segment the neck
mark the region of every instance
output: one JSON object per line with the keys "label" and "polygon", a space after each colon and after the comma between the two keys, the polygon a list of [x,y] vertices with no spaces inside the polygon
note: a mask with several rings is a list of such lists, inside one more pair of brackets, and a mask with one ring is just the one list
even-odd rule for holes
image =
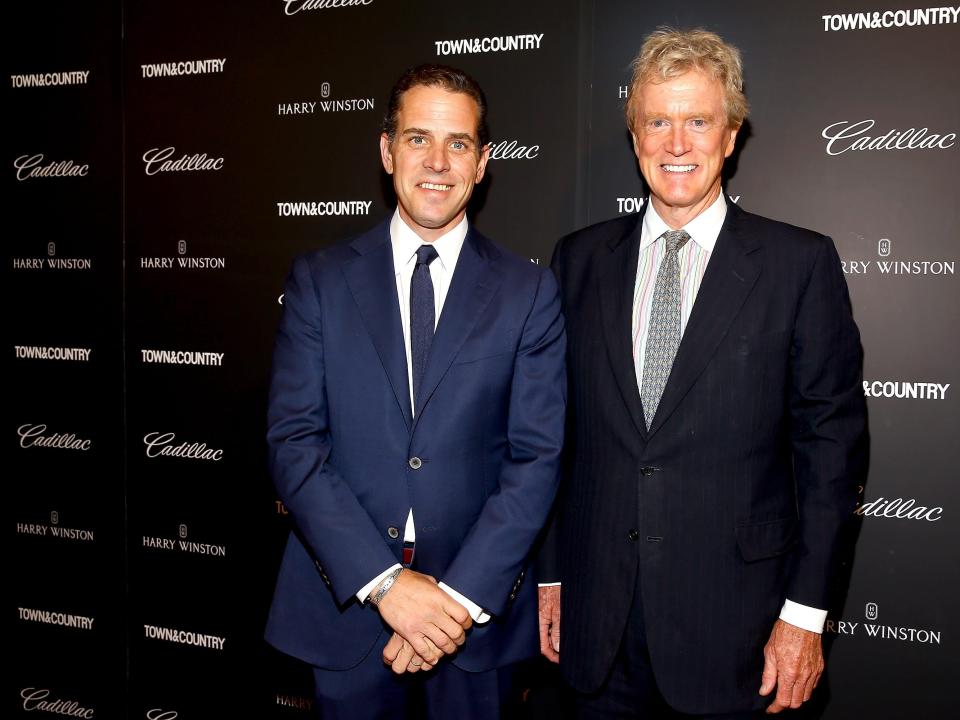
{"label": "neck", "polygon": [[719,181],[713,189],[699,202],[689,206],[672,206],[665,203],[658,197],[651,194],[650,200],[661,219],[673,230],[680,229],[689,223],[705,211],[715,202],[721,191],[721,186]]}
{"label": "neck", "polygon": [[434,228],[420,225],[411,217],[407,213],[402,206],[399,206],[399,215],[408,228],[412,231],[422,240],[427,243],[432,243],[455,228],[462,220],[465,215],[465,209],[443,226]]}

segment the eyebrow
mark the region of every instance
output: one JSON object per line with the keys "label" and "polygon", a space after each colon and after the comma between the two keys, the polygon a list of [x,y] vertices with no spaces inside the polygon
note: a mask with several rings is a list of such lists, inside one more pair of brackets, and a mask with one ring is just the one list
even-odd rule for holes
{"label": "eyebrow", "polygon": [[[401,136],[418,135],[432,136],[433,134],[431,130],[420,128],[408,128],[402,131]],[[458,133],[449,133],[445,138],[449,140],[467,140],[474,143],[476,142],[472,134],[464,132],[460,132]]]}
{"label": "eyebrow", "polygon": [[[698,118],[710,121],[714,120],[717,116],[713,113],[707,112],[693,112],[685,114],[684,119]],[[648,122],[655,119],[669,119],[669,114],[662,114],[653,113],[649,114],[644,114],[644,122]]]}

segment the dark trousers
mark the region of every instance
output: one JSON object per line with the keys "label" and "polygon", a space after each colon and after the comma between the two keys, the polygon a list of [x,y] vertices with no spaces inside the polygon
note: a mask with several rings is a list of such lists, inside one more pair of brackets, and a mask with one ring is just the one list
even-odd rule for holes
{"label": "dark trousers", "polygon": [[676,720],[696,718],[703,720],[756,720],[763,717],[763,711],[735,714],[692,716],[675,711],[665,701],[658,689],[652,667],[646,641],[640,583],[638,579],[626,628],[611,672],[598,692],[589,695],[577,694],[577,717],[581,720]]}
{"label": "dark trousers", "polygon": [[359,666],[343,671],[334,671],[314,668],[315,694],[319,717],[325,720],[408,720],[424,718],[428,720],[494,720],[510,716],[506,709],[510,701],[512,673],[508,667],[475,674],[461,670],[444,657],[433,670],[396,675],[382,662],[381,653],[390,636],[386,632]]}

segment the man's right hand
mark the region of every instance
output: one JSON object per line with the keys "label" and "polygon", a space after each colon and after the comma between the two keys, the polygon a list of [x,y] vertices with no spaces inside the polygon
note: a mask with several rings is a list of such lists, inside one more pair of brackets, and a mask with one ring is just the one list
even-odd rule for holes
{"label": "man's right hand", "polygon": [[465,631],[471,627],[472,620],[467,610],[441,589],[434,578],[405,568],[397,577],[393,587],[383,596],[378,608],[382,617],[395,632],[408,642],[418,656],[431,665],[435,665],[444,654],[453,654],[465,641]]}
{"label": "man's right hand", "polygon": [[540,649],[542,654],[553,663],[559,663],[560,657],[559,653],[560,647],[560,594],[561,588],[558,584],[551,586],[542,586],[538,588]]}

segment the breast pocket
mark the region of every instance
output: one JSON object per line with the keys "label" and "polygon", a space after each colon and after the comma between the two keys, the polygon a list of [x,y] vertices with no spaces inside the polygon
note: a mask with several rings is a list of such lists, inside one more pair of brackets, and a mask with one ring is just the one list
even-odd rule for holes
{"label": "breast pocket", "polygon": [[516,349],[517,332],[514,328],[504,332],[487,334],[481,337],[471,338],[464,342],[454,361],[454,364],[466,364],[514,353]]}
{"label": "breast pocket", "polygon": [[784,353],[788,351],[792,336],[791,330],[779,330],[748,335],[735,335],[731,338],[733,354],[737,356],[754,356],[768,354]]}

